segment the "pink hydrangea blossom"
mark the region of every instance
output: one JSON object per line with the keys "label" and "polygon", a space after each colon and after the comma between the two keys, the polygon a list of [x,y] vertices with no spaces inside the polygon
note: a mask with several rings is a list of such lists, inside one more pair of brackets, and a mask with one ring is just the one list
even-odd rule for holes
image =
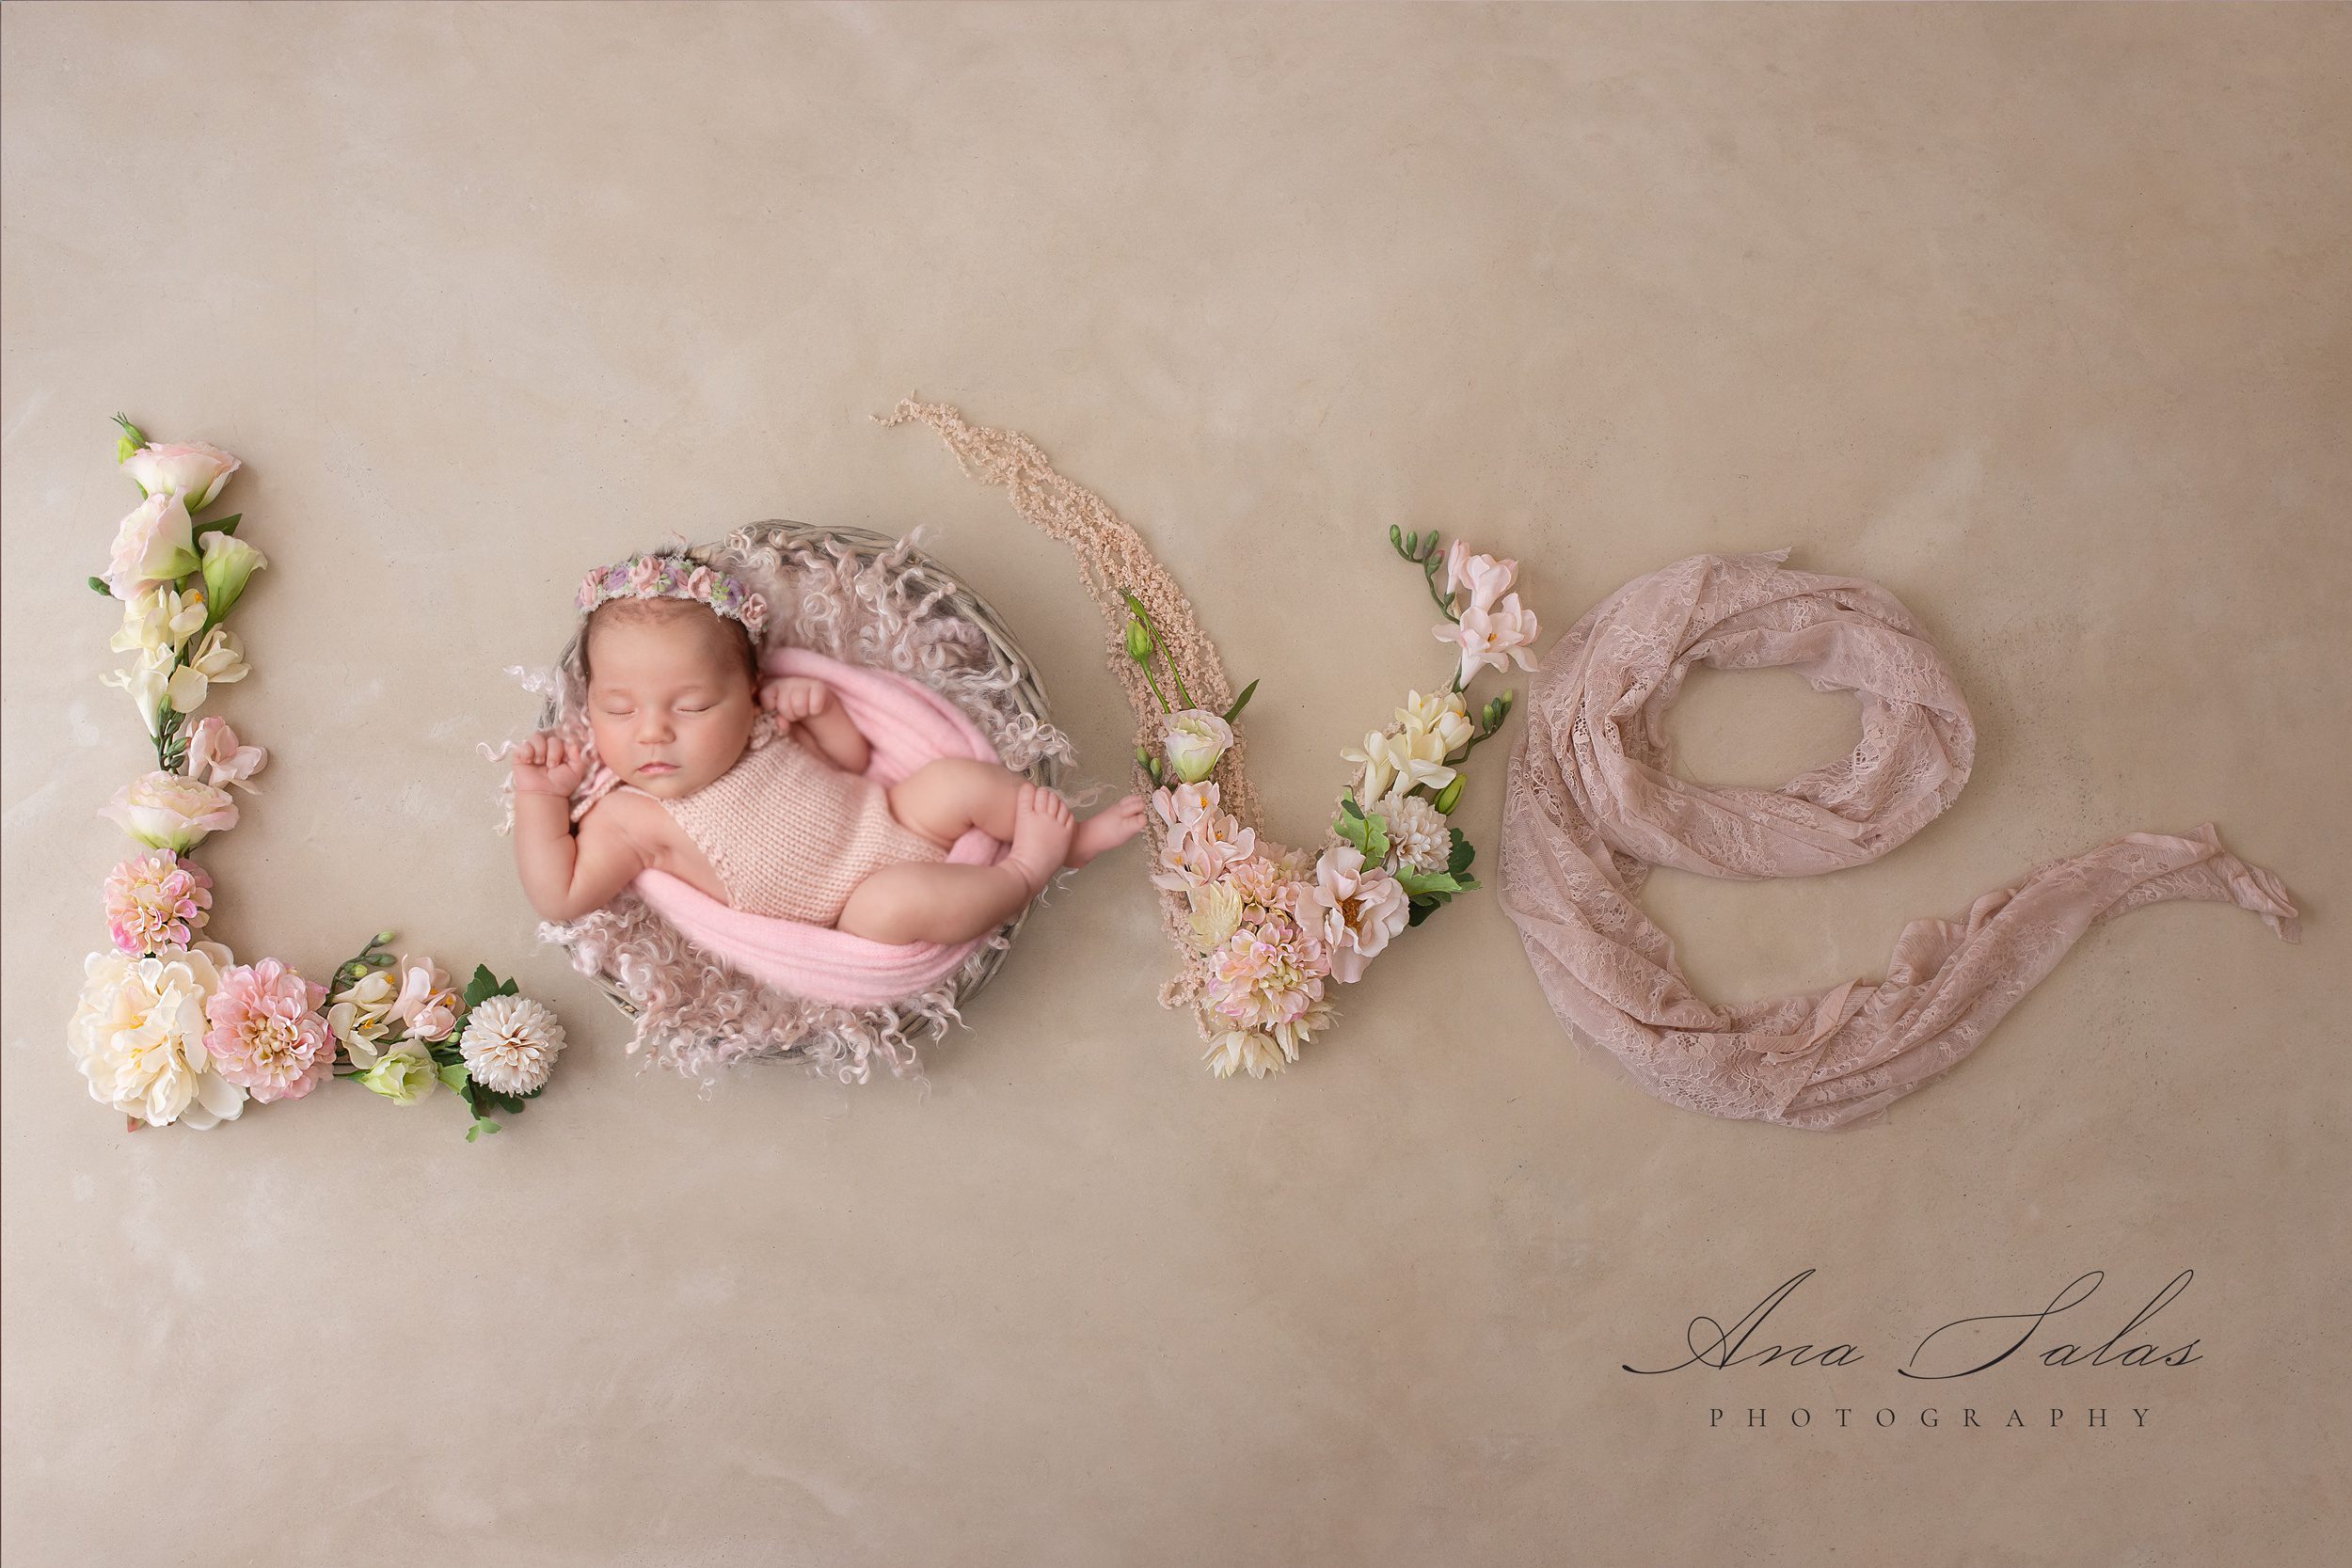
{"label": "pink hydrangea blossom", "polygon": [[192,863],[183,863],[169,849],[155,849],[129,858],[111,870],[104,884],[104,908],[111,937],[118,950],[135,956],[171,947],[185,948],[209,919],[213,885],[209,875]]}
{"label": "pink hydrangea blossom", "polygon": [[206,1016],[212,1025],[204,1039],[215,1070],[262,1103],[305,1097],[331,1074],[336,1046],[321,1010],[327,988],[308,980],[272,958],[253,965],[232,967],[223,972],[219,989],[206,1001]]}

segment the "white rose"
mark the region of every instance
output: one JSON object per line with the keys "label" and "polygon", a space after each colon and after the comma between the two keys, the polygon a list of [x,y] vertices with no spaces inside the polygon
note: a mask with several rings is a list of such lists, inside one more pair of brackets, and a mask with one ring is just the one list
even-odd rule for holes
{"label": "white rose", "polygon": [[1183,784],[1196,784],[1207,778],[1234,738],[1232,728],[1221,716],[1200,709],[1188,709],[1168,715],[1164,718],[1166,757]]}
{"label": "white rose", "polygon": [[155,848],[167,848],[183,854],[210,833],[233,827],[239,818],[236,804],[223,789],[160,768],[124,785],[98,814],[117,822],[133,837]]}
{"label": "white rose", "polygon": [[109,567],[104,577],[114,596],[128,603],[151,589],[172,586],[178,579],[199,569],[201,562],[193,541],[193,520],[179,495],[164,493],[153,495],[121,520],[111,548]]}
{"label": "white rose", "polygon": [[121,467],[151,497],[166,492],[182,498],[189,511],[201,511],[215,499],[230,475],[241,467],[241,460],[205,442],[151,444],[137,449],[122,461]]}

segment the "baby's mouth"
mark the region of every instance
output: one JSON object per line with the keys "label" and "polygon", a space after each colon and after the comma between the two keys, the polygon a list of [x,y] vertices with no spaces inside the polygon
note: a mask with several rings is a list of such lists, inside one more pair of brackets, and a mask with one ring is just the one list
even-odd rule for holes
{"label": "baby's mouth", "polygon": [[650,775],[670,773],[677,770],[675,765],[660,762],[651,762],[641,767],[641,772]]}

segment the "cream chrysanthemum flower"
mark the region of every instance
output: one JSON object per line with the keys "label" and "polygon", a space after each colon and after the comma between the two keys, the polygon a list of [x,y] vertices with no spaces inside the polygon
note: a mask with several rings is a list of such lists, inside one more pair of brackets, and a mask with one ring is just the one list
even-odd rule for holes
{"label": "cream chrysanthemum flower", "polygon": [[502,1094],[527,1095],[542,1087],[549,1079],[556,1056],[565,1044],[565,1033],[553,1012],[535,1000],[512,994],[487,997],[473,1009],[458,1042],[469,1076],[485,1087]]}
{"label": "cream chrysanthemum flower", "polygon": [[1451,829],[1446,817],[1428,800],[1417,795],[1390,800],[1382,805],[1391,845],[1401,869],[1426,875],[1446,871],[1452,855]]}

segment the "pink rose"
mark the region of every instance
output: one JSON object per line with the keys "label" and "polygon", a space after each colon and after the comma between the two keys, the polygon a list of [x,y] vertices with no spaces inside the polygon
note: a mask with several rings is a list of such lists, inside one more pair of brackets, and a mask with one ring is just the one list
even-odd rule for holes
{"label": "pink rose", "polygon": [[163,492],[151,496],[120,521],[111,549],[109,569],[103,576],[114,596],[127,603],[148,590],[173,587],[179,579],[200,569],[200,560],[193,542],[193,522],[186,506],[176,493]]}
{"label": "pink rose", "polygon": [[131,453],[120,465],[151,497],[168,493],[180,497],[190,511],[200,511],[213,503],[231,474],[241,467],[241,460],[203,441],[147,445]]}
{"label": "pink rose", "polygon": [[227,722],[215,715],[199,720],[192,731],[185,760],[188,774],[218,788],[233,784],[251,793],[259,793],[247,781],[267,763],[267,751],[258,746],[241,745],[235,733]]}

